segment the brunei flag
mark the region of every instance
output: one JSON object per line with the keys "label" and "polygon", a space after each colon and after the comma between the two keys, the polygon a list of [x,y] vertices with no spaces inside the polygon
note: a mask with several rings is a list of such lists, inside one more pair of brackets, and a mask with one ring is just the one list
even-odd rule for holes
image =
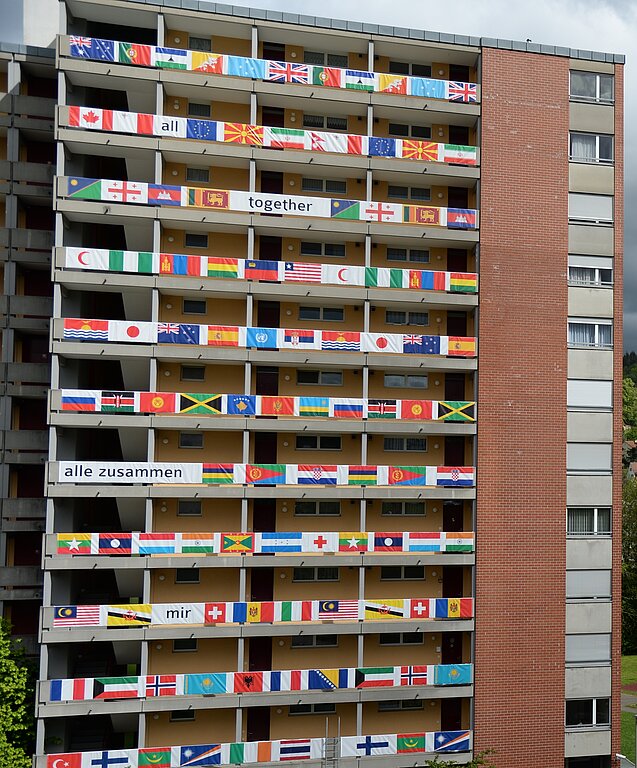
{"label": "brunei flag", "polygon": [[406,618],[405,600],[401,599],[389,599],[380,601],[366,600],[364,606],[364,618],[368,620],[393,620]]}
{"label": "brunei flag", "polygon": [[111,627],[115,626],[120,627],[133,627],[150,625],[152,608],[151,604],[128,604],[126,605],[111,605],[107,606],[107,626]]}
{"label": "brunei flag", "polygon": [[202,479],[203,483],[214,484],[234,484],[234,464],[203,464],[202,475]]}

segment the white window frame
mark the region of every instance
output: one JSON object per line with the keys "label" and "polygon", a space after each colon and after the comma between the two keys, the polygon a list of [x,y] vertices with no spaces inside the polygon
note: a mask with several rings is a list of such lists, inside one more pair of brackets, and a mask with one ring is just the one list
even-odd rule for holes
{"label": "white window frame", "polygon": [[567,409],[570,411],[595,411],[608,412],[613,410],[613,382],[606,380],[572,379],[567,379]]}
{"label": "white window frame", "polygon": [[[572,192],[568,192],[568,214],[569,222],[574,223],[580,223],[592,225],[604,225],[606,226],[614,224],[614,195],[607,195]],[[600,206],[600,211],[581,214],[573,211],[579,204],[583,204],[586,200],[587,204],[598,202]],[[602,205],[607,207],[610,202],[610,215],[601,210]]]}
{"label": "white window frame", "polygon": [[[566,574],[566,598],[567,602],[586,602],[590,601],[601,602],[610,602],[612,594],[612,574],[610,569],[604,569],[600,568],[592,569],[567,569]],[[607,581],[601,590],[594,583],[595,579]],[[582,590],[582,585],[588,583],[587,589]],[[578,585],[580,592],[578,595]],[[598,594],[594,591],[599,590]],[[592,588],[590,584],[594,585]],[[593,594],[586,594],[589,592]]]}
{"label": "white window frame", "polygon": [[[569,131],[569,160],[572,162],[588,164],[595,164],[614,165],[614,156],[615,144],[613,134],[594,133],[582,131]],[[577,157],[573,155],[573,136],[578,136],[593,137],[595,140],[595,154],[593,159],[589,159],[581,157]],[[600,158],[600,140],[602,137],[610,139],[611,143],[611,158]]]}
{"label": "white window frame", "polygon": [[[612,653],[612,638],[611,633],[593,633],[587,634],[566,634],[566,666],[571,667],[594,666],[610,666]],[[601,649],[595,658],[594,653],[589,653],[585,657],[583,648],[577,648],[579,641],[583,641],[587,638],[595,638]],[[578,656],[582,658],[575,658]]]}
{"label": "white window frame", "polygon": [[[613,321],[609,319],[568,317],[568,331],[567,344],[568,348],[583,349],[600,349],[613,350]],[[577,324],[593,326],[594,330],[594,340],[592,344],[579,343],[571,341],[570,336],[570,327]],[[600,327],[611,327],[611,339],[610,344],[604,344],[600,342]]]}
{"label": "white window frame", "polygon": [[[611,714],[610,699],[607,697],[597,697],[593,698],[572,699],[566,701],[565,714],[565,728],[569,731],[573,730],[574,731],[594,728],[597,729],[606,729],[610,728],[611,722]],[[569,701],[592,701],[592,722],[579,724],[578,725],[568,724],[566,711]],[[598,701],[605,701],[608,711],[608,722],[597,723],[597,705]]]}
{"label": "white window frame", "polygon": [[[600,505],[595,507],[585,507],[571,506],[567,507],[567,536],[570,538],[603,537],[608,538],[612,536],[612,507]],[[569,510],[581,509],[593,509],[593,530],[584,532],[571,532],[569,529]],[[599,528],[599,511],[603,509],[610,512],[608,516],[610,524],[609,529],[601,531]]]}
{"label": "white window frame", "polygon": [[[403,436],[399,435],[383,436],[383,451],[391,453],[394,452],[408,452],[425,453],[428,449],[428,442],[426,437],[410,435]],[[402,441],[402,448],[387,448],[387,440]],[[424,448],[408,447],[410,440],[424,441]]]}
{"label": "white window frame", "polygon": [[[571,70],[569,74],[569,98],[573,101],[581,101],[589,103],[613,104],[615,100],[614,95],[614,75],[610,73],[601,73],[589,72],[585,70]],[[572,84],[572,75],[574,72],[596,78],[596,94],[594,98],[573,94],[571,86]],[[601,98],[601,77],[608,77],[612,78],[613,86],[613,96],[609,99],[605,99]]]}
{"label": "white window frame", "polygon": [[572,475],[605,475],[612,473],[612,443],[574,442],[567,442],[567,474]]}
{"label": "white window frame", "polygon": [[[612,257],[595,256],[591,256],[576,254],[569,254],[568,259],[568,285],[574,287],[583,286],[601,288],[612,288],[614,283],[613,265],[614,266]],[[572,268],[582,268],[594,270],[594,276],[593,281],[582,282],[571,279],[570,270]],[[603,281],[600,273],[610,271],[611,275],[610,282]]]}

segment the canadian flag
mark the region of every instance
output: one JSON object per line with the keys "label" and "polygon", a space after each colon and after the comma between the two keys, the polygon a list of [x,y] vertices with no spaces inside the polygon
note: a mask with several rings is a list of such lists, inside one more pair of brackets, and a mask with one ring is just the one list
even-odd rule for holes
{"label": "canadian flag", "polygon": [[69,126],[74,127],[78,127],[96,130],[112,130],[113,124],[113,114],[112,110],[84,107],[71,106],[69,109]]}

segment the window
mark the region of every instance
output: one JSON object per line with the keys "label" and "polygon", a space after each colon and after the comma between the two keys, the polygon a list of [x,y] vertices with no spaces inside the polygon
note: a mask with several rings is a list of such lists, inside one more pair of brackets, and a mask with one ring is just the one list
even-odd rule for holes
{"label": "window", "polygon": [[196,584],[200,583],[200,576],[198,568],[177,568],[175,571],[175,584]]}
{"label": "window", "polygon": [[302,434],[296,436],[295,446],[297,450],[327,450],[332,451],[337,450],[341,450],[342,444],[342,440],[340,435],[312,435]]}
{"label": "window", "polygon": [[211,42],[211,38],[206,38],[191,36],[189,36],[189,50],[199,51],[210,52],[212,51]]}
{"label": "window", "polygon": [[393,74],[417,76],[420,77],[431,77],[431,66],[417,63],[413,63],[396,61],[389,61],[388,72]]}
{"label": "window", "polygon": [[303,192],[339,194],[346,194],[347,190],[347,182],[343,180],[329,180],[314,178],[303,177],[301,181],[301,188]]}
{"label": "window", "polygon": [[186,381],[205,381],[205,366],[192,366],[182,365],[180,370],[181,372],[181,380]]}
{"label": "window", "polygon": [[567,472],[596,473],[609,473],[611,470],[612,454],[612,444],[600,443],[567,443]]}
{"label": "window", "polygon": [[428,386],[428,376],[426,375],[384,373],[384,386],[387,388],[409,388],[426,389]]}
{"label": "window", "polygon": [[566,716],[565,723],[566,727],[585,727],[606,726],[610,726],[610,701],[606,698],[593,699],[566,700]]}
{"label": "window", "polygon": [[381,515],[384,516],[424,516],[426,512],[425,502],[419,501],[383,501]]}
{"label": "window", "polygon": [[569,192],[569,220],[591,224],[608,224],[613,222],[613,196],[578,193]]}
{"label": "window", "polygon": [[326,129],[330,131],[347,131],[348,127],[347,117],[327,116],[303,113],[303,127],[310,129]]}
{"label": "window", "polygon": [[338,647],[338,636],[334,634],[326,634],[324,635],[301,635],[293,637],[291,643],[291,648],[320,647]]}
{"label": "window", "polygon": [[202,516],[202,505],[200,500],[179,500],[177,507],[177,516]]}
{"label": "window", "polygon": [[567,570],[566,575],[566,595],[567,599],[579,600],[592,599],[603,599],[608,600],[611,596],[611,570]]}
{"label": "window", "polygon": [[208,118],[211,116],[211,105],[206,103],[188,102],[188,116]]}
{"label": "window", "polygon": [[339,569],[336,567],[300,567],[293,569],[293,581],[298,582],[334,582],[339,581]]}
{"label": "window", "polygon": [[199,433],[179,432],[179,448],[188,448],[199,449],[203,448],[203,433]]}
{"label": "window", "polygon": [[201,183],[208,183],[210,178],[209,169],[205,168],[186,167],[186,181],[190,182]]}
{"label": "window", "polygon": [[570,536],[593,536],[598,535],[607,536],[611,534],[611,507],[569,507],[567,510],[567,534]]}
{"label": "window", "polygon": [[300,500],[295,502],[294,512],[295,516],[309,516],[313,515],[334,516],[338,516],[341,514],[340,501],[310,501]]}
{"label": "window", "polygon": [[386,315],[385,320],[386,324],[404,325],[408,325],[412,326],[416,325],[425,326],[429,325],[428,312],[407,312],[390,310],[386,310]]}
{"label": "window", "polygon": [[415,565],[399,566],[395,566],[381,566],[380,579],[389,581],[398,580],[424,580],[425,576],[424,566]]}
{"label": "window", "polygon": [[173,640],[173,652],[196,652],[198,647],[198,642],[196,638],[182,638]]}
{"label": "window", "polygon": [[388,125],[388,132],[391,136],[395,136],[418,139],[431,139],[431,126],[426,126],[412,125],[390,122]]}
{"label": "window", "polygon": [[613,283],[613,263],[612,258],[580,255],[569,255],[568,260],[568,279],[569,285],[604,286],[611,286]]}
{"label": "window", "polygon": [[570,150],[569,159],[576,162],[593,163],[613,163],[613,136],[604,134],[595,134],[570,132]]}
{"label": "window", "polygon": [[610,663],[611,657],[611,634],[576,634],[570,635],[566,634],[566,664],[601,664]]}
{"label": "window", "polygon": [[427,450],[427,438],[403,437],[384,437],[383,446],[383,451],[412,451],[423,452]]}
{"label": "window", "polygon": [[567,385],[567,408],[590,409],[603,410],[612,408],[613,385],[611,381],[583,380],[568,380]]}
{"label": "window", "polygon": [[304,320],[318,320],[326,322],[336,322],[344,320],[344,308],[338,307],[300,306],[299,309],[299,319]]}
{"label": "window", "polygon": [[348,68],[348,54],[339,54],[309,51],[305,50],[304,53],[304,63],[338,68]]}
{"label": "window", "polygon": [[392,700],[379,702],[378,707],[378,712],[396,711],[415,710],[424,709],[424,701],[421,699],[414,699],[412,700]]}
{"label": "window", "polygon": [[384,646],[409,645],[424,644],[424,635],[420,632],[405,632],[403,633],[386,633],[379,635],[379,645]]}
{"label": "window", "polygon": [[199,300],[183,299],[183,314],[206,314],[207,310],[207,305],[206,300]]}
{"label": "window", "polygon": [[170,722],[190,722],[195,720],[195,710],[180,710],[176,711],[172,711],[170,714]]}
{"label": "window", "polygon": [[412,187],[388,185],[388,197],[407,200],[408,199],[418,201],[431,201],[431,190],[428,188]]}
{"label": "window", "polygon": [[343,382],[343,371],[325,371],[300,369],[296,371],[297,384],[316,385],[342,386]]}
{"label": "window", "polygon": [[346,256],[346,247],[344,243],[325,243],[302,241],[300,247],[300,252],[302,256],[323,256],[345,258]]}
{"label": "window", "polygon": [[568,320],[568,344],[572,347],[592,347],[612,349],[612,321],[586,320]]}
{"label": "window", "polygon": [[416,249],[410,249],[387,247],[387,252],[386,259],[392,261],[414,262],[421,263],[428,263],[430,260],[430,253],[428,250]]}
{"label": "window", "polygon": [[570,71],[570,99],[604,103],[613,103],[614,99],[614,77],[613,75],[579,71]]}
{"label": "window", "polygon": [[304,704],[290,705],[289,710],[289,715],[299,715],[322,714],[334,714],[336,711],[336,705],[332,703],[317,703],[315,704]]}
{"label": "window", "polygon": [[208,248],[208,234],[190,233],[185,233],[185,244],[187,247],[200,248]]}

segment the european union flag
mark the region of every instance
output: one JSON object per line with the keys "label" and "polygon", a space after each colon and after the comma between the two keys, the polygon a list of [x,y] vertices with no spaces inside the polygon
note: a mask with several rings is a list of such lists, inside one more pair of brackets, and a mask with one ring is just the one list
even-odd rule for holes
{"label": "european union flag", "polygon": [[227,413],[230,415],[255,415],[256,401],[256,397],[253,395],[227,395]]}
{"label": "european union flag", "polygon": [[273,328],[248,328],[246,335],[246,346],[251,347],[267,349],[278,349],[277,329]]}
{"label": "european union flag", "polygon": [[210,120],[201,120],[188,118],[186,125],[186,134],[187,138],[208,141],[217,141],[217,122]]}
{"label": "european union flag", "polygon": [[369,145],[368,154],[371,156],[394,157],[396,156],[396,140],[391,138],[383,138],[370,136],[368,139],[368,147]]}

